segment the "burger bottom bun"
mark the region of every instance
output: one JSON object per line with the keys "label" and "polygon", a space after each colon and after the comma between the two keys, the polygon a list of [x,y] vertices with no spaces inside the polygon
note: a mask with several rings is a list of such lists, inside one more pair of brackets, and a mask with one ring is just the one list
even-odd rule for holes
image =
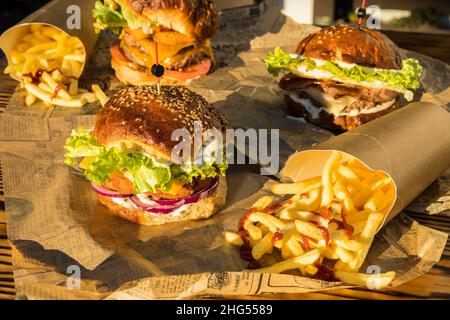
{"label": "burger bottom bun", "polygon": [[[125,84],[134,86],[153,85],[157,83],[157,78],[147,72],[137,70],[122,63],[117,61],[113,56],[111,62],[111,67],[115,70],[115,74],[119,81]],[[177,79],[171,78],[165,75],[161,78],[161,84],[168,85],[178,85],[184,82]]]}
{"label": "burger bottom bun", "polygon": [[110,209],[112,213],[132,222],[143,225],[158,225],[170,222],[174,222],[209,218],[211,216],[219,210],[225,203],[227,191],[226,177],[221,176],[217,187],[215,191],[207,197],[191,205],[189,208],[178,215],[167,214],[163,215],[153,215],[147,212],[137,209],[129,209],[121,206],[113,202],[111,198],[98,195],[99,201]]}
{"label": "burger bottom bun", "polygon": [[[392,106],[378,112],[370,113],[359,113],[357,116],[343,115],[337,117],[323,109],[319,113],[318,117],[314,117],[303,104],[295,101],[287,95],[285,97],[287,103],[287,107],[290,114],[296,117],[300,117],[305,119],[311,123],[327,129],[338,131],[347,131],[362,125],[363,124],[371,121],[395,110],[399,107],[399,98]],[[316,101],[311,100],[312,103],[319,108],[321,107]]]}

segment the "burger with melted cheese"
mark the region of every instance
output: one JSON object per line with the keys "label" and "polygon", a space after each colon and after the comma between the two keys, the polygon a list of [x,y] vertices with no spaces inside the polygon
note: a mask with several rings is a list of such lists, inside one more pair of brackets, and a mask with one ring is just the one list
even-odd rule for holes
{"label": "burger with melted cheese", "polygon": [[[204,139],[202,162],[190,161],[174,161],[172,151],[180,142],[172,140],[172,133],[177,129],[187,129],[192,137],[200,121],[203,132],[212,128],[225,132],[227,120],[202,97],[183,87],[162,86],[159,95],[156,86],[146,87],[130,87],[119,92],[111,98],[98,114],[92,130],[74,130],[65,145],[67,164],[82,169],[85,177],[89,180],[100,201],[114,213],[132,222],[147,225],[162,224],[168,222],[207,218],[224,205],[227,187],[224,175],[227,168],[225,157],[219,153],[209,151],[219,149],[209,147],[212,142]],[[191,139],[191,147],[196,147]]]}
{"label": "burger with melted cheese", "polygon": [[103,29],[110,28],[120,33],[119,40],[110,48],[111,56],[111,63],[118,79],[124,83],[134,85],[154,84],[156,79],[151,73],[151,68],[157,62],[167,68],[162,79],[166,83],[175,83],[182,82],[197,78],[207,74],[211,68],[214,58],[210,38],[217,32],[219,20],[214,0],[103,0],[95,3],[93,14],[96,21],[94,25],[96,29]]}
{"label": "burger with melted cheese", "polygon": [[402,60],[397,46],[388,38],[376,30],[343,26],[330,26],[310,35],[299,43],[295,53],[287,53],[279,48],[268,54],[265,62],[269,72],[276,76],[283,72],[279,85],[286,93],[286,100],[289,111],[295,116],[304,118],[310,122],[326,128],[340,130],[349,130],[392,111],[413,98],[413,90],[420,87],[421,66],[416,59]]}

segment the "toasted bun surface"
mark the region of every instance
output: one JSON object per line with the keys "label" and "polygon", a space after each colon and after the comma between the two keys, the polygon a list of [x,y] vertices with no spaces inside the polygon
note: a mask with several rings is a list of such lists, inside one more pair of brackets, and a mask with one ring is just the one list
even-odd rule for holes
{"label": "toasted bun surface", "polygon": [[401,69],[401,59],[398,47],[387,37],[381,33],[375,30],[363,28],[359,29],[355,27],[343,26],[331,26],[322,29],[310,35],[302,40],[299,44],[296,51],[297,54],[313,58],[324,60],[358,64],[363,66],[380,68],[385,69]]}
{"label": "toasted bun surface", "polygon": [[[293,116],[305,118],[309,122],[328,129],[339,131],[348,131],[380,117],[395,110],[399,107],[399,99],[392,106],[380,111],[371,113],[360,113],[354,116],[346,115],[335,116],[324,109],[321,109],[318,117],[313,116],[312,114],[302,103],[294,101],[288,94],[285,97],[287,103],[287,107],[289,111]],[[320,109],[320,104],[316,106]]]}
{"label": "toasted bun surface", "polygon": [[173,222],[200,219],[204,219],[208,218],[218,211],[225,203],[227,191],[226,178],[222,176],[219,179],[219,183],[215,191],[207,197],[193,204],[185,211],[178,215],[167,214],[165,215],[153,215],[144,211],[136,209],[128,209],[117,204],[110,198],[98,195],[100,202],[107,206],[113,213],[123,218],[132,222],[144,225],[156,225]]}
{"label": "toasted bun surface", "polygon": [[170,159],[171,150],[180,142],[171,140],[173,130],[185,128],[192,134],[194,130],[194,122],[201,121],[203,130],[215,128],[224,132],[227,125],[227,121],[222,114],[208,103],[204,98],[184,87],[162,86],[159,94],[156,86],[145,86],[143,87],[129,87],[120,91],[112,97],[97,115],[93,133],[99,143],[106,146],[129,145],[137,145],[149,154],[161,159]]}
{"label": "toasted bun surface", "polygon": [[171,29],[186,35],[193,36],[199,39],[211,38],[218,31],[219,25],[219,17],[214,0],[124,0],[122,6],[126,6],[133,12],[168,29]]}

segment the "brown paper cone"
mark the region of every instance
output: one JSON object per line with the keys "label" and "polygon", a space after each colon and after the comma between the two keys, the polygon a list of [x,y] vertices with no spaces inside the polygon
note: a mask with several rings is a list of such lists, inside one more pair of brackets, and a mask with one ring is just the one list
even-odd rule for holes
{"label": "brown paper cone", "polygon": [[367,124],[314,146],[312,151],[297,152],[288,159],[280,174],[282,178],[297,181],[320,175],[330,150],[338,150],[352,155],[374,170],[382,170],[392,177],[397,187],[397,196],[394,206],[389,212],[383,224],[384,225],[403,209],[445,171],[450,167],[450,114],[440,106],[424,102],[416,102]]}
{"label": "brown paper cone", "polygon": [[[29,33],[30,24],[40,24],[53,26],[71,36],[78,37],[82,42],[85,49],[86,57],[83,66],[83,70],[85,64],[93,50],[97,37],[94,31],[93,24],[92,9],[94,8],[95,0],[84,0],[74,4],[72,0],[54,0],[27,17],[14,26],[5,31],[0,37],[0,47],[3,51],[9,63],[11,53],[24,36]],[[79,29],[70,29],[68,25],[68,20],[76,9],[79,8],[80,20],[81,24]]]}

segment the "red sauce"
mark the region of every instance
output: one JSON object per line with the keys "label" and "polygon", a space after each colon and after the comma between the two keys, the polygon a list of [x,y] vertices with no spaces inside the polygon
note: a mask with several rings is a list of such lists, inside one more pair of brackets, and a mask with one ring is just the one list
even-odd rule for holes
{"label": "red sauce", "polygon": [[309,192],[303,192],[305,193],[301,193],[300,196],[301,199],[305,199],[310,197],[310,196]]}
{"label": "red sauce", "polygon": [[244,245],[240,247],[240,255],[242,259],[247,261],[251,262],[255,261],[251,253],[252,250],[250,246],[245,244]]}
{"label": "red sauce", "polygon": [[263,212],[266,213],[270,214],[274,212],[276,210],[280,208],[283,204],[283,202],[276,202],[272,204],[263,209]]}
{"label": "red sauce", "polygon": [[317,226],[321,231],[323,235],[325,241],[325,245],[327,248],[330,240],[330,236],[328,231],[325,227],[321,226]]}
{"label": "red sauce", "polygon": [[351,238],[353,234],[354,230],[352,226],[346,223],[344,216],[342,216],[343,220],[344,221],[341,221],[333,219],[332,222],[336,224],[338,230],[344,230],[348,238],[351,239]]}
{"label": "red sauce", "polygon": [[242,229],[244,226],[244,224],[249,217],[251,213],[253,213],[257,211],[257,209],[255,208],[251,208],[250,210],[246,212],[242,218],[241,218],[239,222],[239,225]]}
{"label": "red sauce", "polygon": [[55,89],[53,96],[51,97],[52,99],[57,97],[59,92],[62,88],[62,85],[60,84],[59,83]]}
{"label": "red sauce", "polygon": [[320,211],[312,211],[312,213],[313,213],[320,216],[325,219],[330,220],[333,216],[329,210],[325,208],[326,209],[322,209],[325,207],[323,207],[318,210]]}
{"label": "red sauce", "polygon": [[[54,68],[50,70],[38,69],[33,75],[31,72],[23,75],[23,76],[31,78],[33,84],[38,84],[41,82],[40,78],[44,72],[46,72],[50,74],[57,70],[62,74],[64,73],[58,68]],[[78,79],[78,78],[71,76],[64,76],[66,77],[74,79]]]}
{"label": "red sauce", "polygon": [[310,239],[306,236],[302,234],[300,234],[301,241],[305,249],[310,250],[312,250],[312,247],[310,243]]}
{"label": "red sauce", "polygon": [[271,241],[273,246],[277,241],[278,241],[282,239],[283,239],[283,235],[279,230],[277,231],[276,231],[274,235],[273,234]]}
{"label": "red sauce", "polygon": [[334,272],[330,269],[324,265],[317,261],[315,265],[318,269],[317,273],[314,276],[314,278],[319,279],[325,281],[339,281],[335,276]]}
{"label": "red sauce", "polygon": [[342,220],[344,227],[344,229],[348,238],[350,239],[352,236],[354,231],[353,227],[346,222],[346,212],[344,211],[342,211],[341,218],[342,216]]}
{"label": "red sauce", "polygon": [[259,262],[253,258],[252,253],[252,249],[247,241],[244,245],[240,247],[240,255],[242,259],[249,262],[247,268],[247,269],[251,270],[252,269],[256,269],[261,268],[261,266]]}

